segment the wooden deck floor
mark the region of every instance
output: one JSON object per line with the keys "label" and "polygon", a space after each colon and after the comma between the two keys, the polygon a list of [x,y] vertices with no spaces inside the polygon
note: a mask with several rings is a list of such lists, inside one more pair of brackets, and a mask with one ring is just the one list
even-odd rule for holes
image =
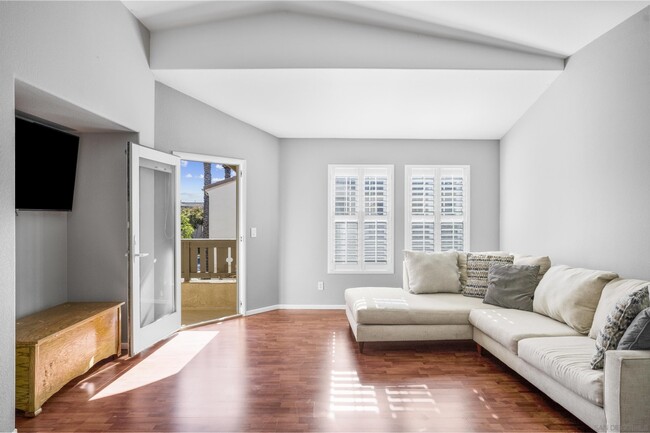
{"label": "wooden deck floor", "polygon": [[478,357],[471,342],[404,344],[367,344],[363,354],[359,353],[342,311],[293,311],[269,312],[245,318],[235,319],[182,332],[133,359],[122,358],[100,364],[80,379],[73,381],[45,404],[41,415],[33,419],[16,416],[18,432],[85,432],[108,431],[133,432],[220,432],[259,431],[404,432],[427,431],[445,432],[488,431],[590,431],[584,425],[490,355]]}

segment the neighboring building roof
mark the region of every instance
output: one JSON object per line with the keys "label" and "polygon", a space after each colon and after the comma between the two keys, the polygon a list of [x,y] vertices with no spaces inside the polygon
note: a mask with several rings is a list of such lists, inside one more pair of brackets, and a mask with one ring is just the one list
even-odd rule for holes
{"label": "neighboring building roof", "polygon": [[227,184],[236,180],[236,177],[232,177],[223,179],[213,183],[204,187],[204,190],[207,190],[222,186],[222,185]]}
{"label": "neighboring building roof", "polygon": [[181,202],[181,208],[189,208],[198,207],[202,208],[204,203],[202,202]]}

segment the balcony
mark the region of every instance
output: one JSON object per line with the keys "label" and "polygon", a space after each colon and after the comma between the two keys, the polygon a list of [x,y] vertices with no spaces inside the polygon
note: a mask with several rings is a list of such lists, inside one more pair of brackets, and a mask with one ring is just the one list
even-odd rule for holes
{"label": "balcony", "polygon": [[237,290],[237,240],[209,239],[182,239],[181,244],[182,311],[182,325],[188,326],[237,314],[238,295]]}

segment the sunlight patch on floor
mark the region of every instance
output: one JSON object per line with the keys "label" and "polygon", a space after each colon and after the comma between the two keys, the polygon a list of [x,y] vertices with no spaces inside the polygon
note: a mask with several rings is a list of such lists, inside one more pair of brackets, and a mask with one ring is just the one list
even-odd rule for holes
{"label": "sunlight patch on floor", "polygon": [[141,362],[111,383],[91,398],[91,401],[131,391],[165,379],[180,372],[219,332],[202,331],[200,332],[181,332]]}
{"label": "sunlight patch on floor", "polygon": [[356,371],[340,371],[332,370],[331,373],[329,411],[328,416],[333,419],[337,413],[344,412],[350,412],[379,413],[378,403],[374,386],[361,385]]}

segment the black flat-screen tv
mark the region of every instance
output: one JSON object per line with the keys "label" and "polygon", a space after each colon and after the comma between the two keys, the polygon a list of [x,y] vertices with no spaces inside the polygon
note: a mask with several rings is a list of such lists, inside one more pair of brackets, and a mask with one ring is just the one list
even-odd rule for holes
{"label": "black flat-screen tv", "polygon": [[15,126],[15,206],[17,210],[72,211],[73,202],[79,142],[79,137],[32,121],[16,117]]}

